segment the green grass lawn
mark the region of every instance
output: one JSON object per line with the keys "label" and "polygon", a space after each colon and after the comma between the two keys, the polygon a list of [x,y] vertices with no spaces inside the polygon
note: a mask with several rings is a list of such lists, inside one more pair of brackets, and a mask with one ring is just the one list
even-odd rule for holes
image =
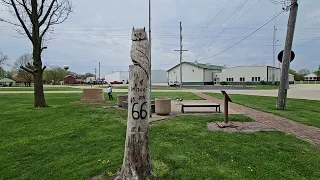
{"label": "green grass lawn", "polygon": [[[82,91],[82,90],[78,88],[66,87],[44,87],[44,91]],[[34,87],[2,87],[1,89],[0,87],[0,91],[33,91],[34,89]]]}
{"label": "green grass lawn", "polygon": [[[0,179],[78,179],[89,179],[94,175],[113,173],[118,171],[122,163],[125,138],[127,110],[108,109],[101,108],[105,105],[88,105],[73,103],[81,98],[81,94],[47,94],[46,99],[51,108],[41,109],[33,109],[33,94],[13,94],[9,95],[0,95],[0,163]],[[151,157],[153,169],[157,175],[157,179],[320,179],[320,149],[292,136],[280,132],[238,133],[213,132],[206,130],[206,123],[214,121],[222,121],[224,116],[218,115],[193,116],[189,115],[176,118],[171,120],[152,123],[150,127]],[[234,121],[251,121],[246,116],[238,115],[229,117]]]}
{"label": "green grass lawn", "polygon": [[[320,105],[320,101],[311,100],[293,99],[288,98],[287,103],[287,109],[284,111],[277,110],[276,107],[277,97],[258,96],[246,95],[241,95],[229,94],[229,95],[233,102],[239,104],[256,109],[274,114],[293,120],[297,121],[310,126],[320,127],[320,108],[319,110]],[[224,95],[216,93],[206,93],[206,94],[222,99]]]}

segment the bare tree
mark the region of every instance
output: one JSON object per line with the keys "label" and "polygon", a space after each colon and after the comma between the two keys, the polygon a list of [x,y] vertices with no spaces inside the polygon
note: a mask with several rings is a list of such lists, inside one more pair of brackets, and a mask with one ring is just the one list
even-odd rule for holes
{"label": "bare tree", "polygon": [[1,0],[3,4],[7,7],[12,16],[16,17],[17,22],[9,21],[11,20],[0,19],[0,21],[8,23],[19,28],[18,32],[20,32],[26,35],[32,43],[33,49],[32,58],[33,56],[33,64],[29,63],[25,66],[21,66],[20,68],[33,75],[34,79],[34,107],[47,107],[45,100],[43,89],[43,79],[42,75],[46,66],[43,66],[41,56],[43,50],[47,48],[43,44],[46,33],[51,29],[51,26],[62,23],[67,19],[72,11],[72,6],[69,0]]}
{"label": "bare tree", "polygon": [[13,66],[13,70],[15,73],[16,74],[15,79],[18,82],[24,83],[25,86],[29,86],[30,87],[33,80],[33,76],[32,74],[25,71],[20,68],[21,66],[25,67],[29,65],[27,64],[32,64],[33,61],[32,56],[33,55],[27,54],[23,54],[16,60]]}
{"label": "bare tree", "polygon": [[4,63],[6,60],[7,62],[8,56],[1,52],[0,53],[0,68]]}
{"label": "bare tree", "polygon": [[310,70],[306,69],[302,69],[298,71],[298,74],[300,74],[304,76],[305,75],[307,75],[311,73]]}

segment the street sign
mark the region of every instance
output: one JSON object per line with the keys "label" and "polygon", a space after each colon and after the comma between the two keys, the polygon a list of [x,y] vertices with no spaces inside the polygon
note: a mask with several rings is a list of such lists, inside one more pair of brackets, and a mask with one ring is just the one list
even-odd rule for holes
{"label": "street sign", "polygon": [[[278,61],[282,63],[283,53],[285,51],[281,51],[278,55]],[[290,62],[292,62],[293,61],[295,57],[295,54],[292,50],[291,52],[291,58]]]}

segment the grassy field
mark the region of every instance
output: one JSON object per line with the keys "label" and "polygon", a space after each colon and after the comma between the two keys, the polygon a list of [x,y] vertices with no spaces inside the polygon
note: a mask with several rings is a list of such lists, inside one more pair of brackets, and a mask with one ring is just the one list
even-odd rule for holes
{"label": "grassy field", "polygon": [[[96,175],[117,173],[122,163],[125,137],[127,110],[108,109],[101,108],[105,105],[87,105],[75,103],[81,98],[81,94],[46,94],[47,101],[51,108],[43,109],[33,109],[33,94],[14,94],[10,95],[0,95],[0,118],[0,179],[88,179]],[[181,116],[168,121],[152,123],[150,129],[151,155],[153,170],[157,175],[157,179],[320,179],[320,150],[306,142],[280,132],[242,133],[234,133],[212,132],[206,130],[206,123],[223,120],[223,116],[218,115],[194,116]],[[232,121],[252,121],[244,116],[231,116]],[[108,105],[116,104],[114,100]]]}
{"label": "grassy field", "polygon": [[[44,87],[44,91],[82,91],[82,90],[78,88],[66,87]],[[1,86],[0,91],[33,91],[34,89],[34,87],[2,87]]]}
{"label": "grassy field", "polygon": [[[320,127],[320,108],[319,110],[320,105],[320,101],[307,100],[297,99],[287,99],[287,110],[281,111],[276,109],[276,105],[277,97],[256,96],[246,95],[241,95],[229,94],[229,95],[233,102],[239,104],[256,109],[274,114],[293,120],[297,121],[310,126]],[[205,93],[218,98],[223,98],[223,94],[209,93]]]}

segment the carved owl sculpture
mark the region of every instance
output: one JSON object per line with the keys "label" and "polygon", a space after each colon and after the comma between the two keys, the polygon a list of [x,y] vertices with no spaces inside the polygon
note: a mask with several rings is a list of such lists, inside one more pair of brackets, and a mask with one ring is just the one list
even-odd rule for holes
{"label": "carved owl sculpture", "polygon": [[133,64],[140,67],[144,70],[148,77],[149,77],[149,73],[150,53],[150,49],[149,42],[145,28],[136,28],[136,30],[133,26],[132,33],[132,37],[131,35],[132,42],[131,53],[131,57]]}

